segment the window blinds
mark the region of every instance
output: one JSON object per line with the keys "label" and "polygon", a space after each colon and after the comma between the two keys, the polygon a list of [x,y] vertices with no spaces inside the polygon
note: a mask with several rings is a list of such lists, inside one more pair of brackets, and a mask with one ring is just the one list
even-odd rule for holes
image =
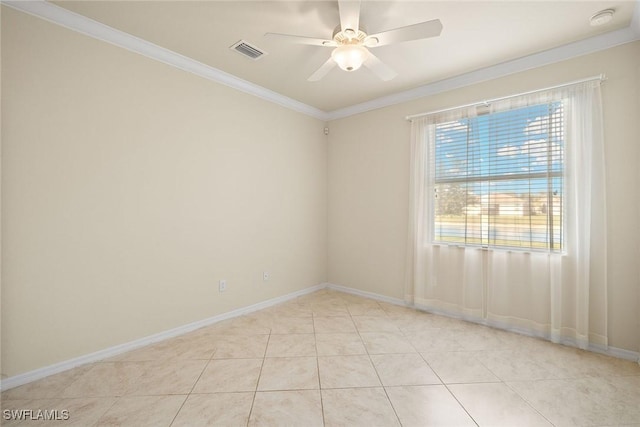
{"label": "window blinds", "polygon": [[563,250],[564,199],[564,110],[561,100],[494,113],[479,111],[478,115],[435,124],[435,141],[430,149],[434,176],[432,186],[434,201],[432,241],[443,243],[559,252]]}

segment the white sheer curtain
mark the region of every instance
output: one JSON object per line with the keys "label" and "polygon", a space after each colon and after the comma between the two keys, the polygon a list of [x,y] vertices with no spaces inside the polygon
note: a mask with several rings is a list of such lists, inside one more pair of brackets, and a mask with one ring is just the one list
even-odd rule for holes
{"label": "white sheer curtain", "polygon": [[516,330],[584,348],[591,346],[602,348],[607,346],[606,213],[604,154],[600,85],[598,80],[493,102],[490,106],[491,113],[563,99],[565,119],[565,223],[566,246],[564,253],[506,250],[432,244],[434,170],[433,165],[435,129],[434,124],[474,116],[476,107],[464,108],[426,116],[412,121],[410,209],[405,299],[418,307],[512,330]]}

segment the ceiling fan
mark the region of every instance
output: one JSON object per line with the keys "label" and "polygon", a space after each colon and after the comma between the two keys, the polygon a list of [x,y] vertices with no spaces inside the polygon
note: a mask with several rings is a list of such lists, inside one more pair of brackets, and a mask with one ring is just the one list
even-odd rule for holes
{"label": "ceiling fan", "polygon": [[368,68],[381,79],[385,81],[393,79],[398,73],[378,59],[369,49],[402,42],[439,36],[442,30],[442,23],[437,19],[385,31],[369,36],[360,25],[360,0],[338,0],[340,23],[334,31],[331,40],[309,37],[275,33],[266,33],[265,37],[276,38],[295,43],[334,48],[329,59],[307,79],[311,81],[318,81],[337,65],[342,69],[349,72],[357,70],[363,65]]}

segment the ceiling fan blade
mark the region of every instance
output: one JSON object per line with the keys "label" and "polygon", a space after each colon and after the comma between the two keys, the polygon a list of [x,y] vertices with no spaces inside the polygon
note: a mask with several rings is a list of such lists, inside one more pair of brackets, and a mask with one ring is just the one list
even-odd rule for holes
{"label": "ceiling fan blade", "polygon": [[275,33],[267,33],[263,36],[274,39],[278,39],[292,43],[310,45],[318,46],[335,47],[338,45],[335,41],[310,37]]}
{"label": "ceiling fan blade", "polygon": [[360,0],[339,0],[338,5],[339,3],[340,24],[341,30],[344,31],[348,29],[353,29],[357,35],[359,28],[360,6]]}
{"label": "ceiling fan blade", "polygon": [[378,58],[370,52],[363,65],[369,69],[375,74],[383,81],[388,81],[392,79],[397,76],[397,73],[391,68],[378,59]]}
{"label": "ceiling fan blade", "polygon": [[[374,47],[414,40],[436,37],[440,35],[443,27],[439,19],[433,20],[394,29],[371,35],[365,39],[365,45],[369,47]],[[375,41],[377,38],[377,44]]]}
{"label": "ceiling fan blade", "polygon": [[333,69],[336,65],[332,58],[329,58],[326,62],[307,79],[309,81],[318,81],[324,77],[329,71]]}

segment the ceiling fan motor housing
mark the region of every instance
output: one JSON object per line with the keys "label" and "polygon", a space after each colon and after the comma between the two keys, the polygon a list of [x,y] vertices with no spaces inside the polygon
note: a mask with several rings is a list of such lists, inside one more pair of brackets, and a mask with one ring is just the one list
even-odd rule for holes
{"label": "ceiling fan motor housing", "polygon": [[355,30],[349,29],[342,31],[340,26],[338,25],[334,30],[332,38],[334,41],[340,45],[347,44],[362,44],[367,37],[367,33],[365,31],[362,27],[356,32]]}
{"label": "ceiling fan motor housing", "polygon": [[381,46],[439,36],[442,30],[442,23],[436,19],[381,32],[370,35],[360,26],[360,1],[348,0],[338,0],[338,6],[340,17],[340,24],[334,29],[331,40],[309,37],[272,33],[267,33],[267,35],[278,37],[291,41],[304,44],[333,48],[330,58],[307,79],[311,81],[318,81],[337,65],[341,69],[349,72],[357,70],[363,65],[370,70],[383,81],[388,81],[394,78],[397,73],[381,61],[367,49]]}

